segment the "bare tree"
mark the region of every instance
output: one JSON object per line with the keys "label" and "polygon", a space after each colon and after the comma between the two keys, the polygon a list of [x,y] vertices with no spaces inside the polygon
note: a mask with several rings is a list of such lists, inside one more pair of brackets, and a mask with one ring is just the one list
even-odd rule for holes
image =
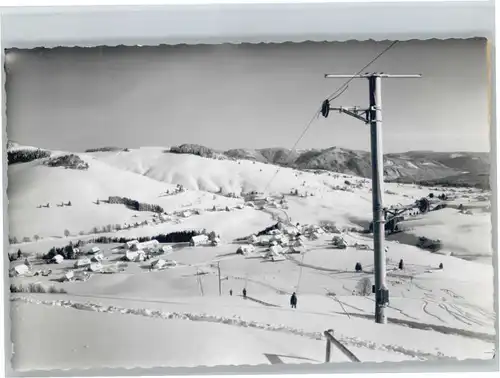
{"label": "bare tree", "polygon": [[369,277],[363,277],[358,283],[356,287],[356,290],[360,296],[369,296],[372,292],[372,283]]}
{"label": "bare tree", "polygon": [[37,242],[40,240],[40,236],[38,235],[34,235],[33,239]]}

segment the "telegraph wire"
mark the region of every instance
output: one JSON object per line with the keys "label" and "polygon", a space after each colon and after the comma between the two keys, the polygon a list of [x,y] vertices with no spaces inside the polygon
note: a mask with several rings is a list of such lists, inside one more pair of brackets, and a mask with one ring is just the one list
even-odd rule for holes
{"label": "telegraph wire", "polygon": [[[376,61],[383,55],[395,46],[399,41],[397,40],[393,42],[389,46],[377,55],[368,63],[349,79],[344,83],[328,97],[328,101],[332,101],[341,96],[349,87],[349,83],[358,75],[366,69]],[[319,108],[314,114],[295,143],[290,150],[289,155],[293,151],[311,127],[313,123],[319,116],[321,112],[321,108]],[[264,192],[266,192],[269,187],[276,177],[282,167],[281,166],[277,168],[275,173],[265,187]]]}

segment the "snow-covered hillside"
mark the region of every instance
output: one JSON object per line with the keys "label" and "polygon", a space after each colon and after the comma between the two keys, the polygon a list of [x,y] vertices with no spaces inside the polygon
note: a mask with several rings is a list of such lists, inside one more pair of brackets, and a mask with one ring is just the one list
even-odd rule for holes
{"label": "snow-covered hillside", "polygon": [[[32,262],[31,271],[12,278],[14,287],[38,283],[67,293],[13,293],[11,303],[16,347],[15,366],[20,370],[79,367],[135,367],[278,363],[321,363],[325,357],[323,331],[332,328],[339,339],[363,361],[383,361],[490,358],[494,347],[493,270],[491,263],[491,226],[488,191],[463,188],[432,188],[392,183],[385,185],[385,206],[409,205],[430,193],[447,195],[447,207],[424,214],[413,212],[401,222],[401,232],[387,237],[387,259],[390,300],[388,325],[375,325],[373,320],[374,294],[359,292],[362,278],[373,280],[373,245],[370,234],[364,233],[371,219],[371,184],[368,179],[327,171],[302,171],[249,160],[215,159],[165,152],[165,148],[136,149],[76,154],[89,168],[76,169],[46,165],[48,157],[9,165],[8,176],[10,255],[22,254],[22,260],[12,261],[12,267],[19,266],[27,255]],[[173,243],[157,257],[175,263],[163,270],[151,269],[151,261],[121,263],[126,253],[116,244],[94,244],[103,252],[102,266],[120,267],[115,274],[104,274],[94,266],[83,281],[57,281],[75,269],[73,260],[64,258],[60,264],[49,264],[39,257],[50,249],[97,237],[120,237],[126,240],[190,230],[204,230],[221,234],[215,245],[189,246],[185,243]],[[276,253],[277,259],[263,257],[272,246],[258,241],[250,255],[236,254],[241,238],[256,234],[280,220],[303,228],[305,236],[299,253]],[[163,208],[161,215],[116,203],[106,203],[110,197],[123,197]],[[441,248],[433,252],[416,247],[420,237],[440,241]],[[43,348],[40,339],[59,337],[56,350]],[[333,249],[332,238],[340,235],[346,243],[346,249]],[[298,309],[289,308],[289,296],[295,291],[299,296]],[[332,356],[334,363],[347,360],[337,349]],[[178,341],[196,338],[200,334],[206,335],[194,345]],[[308,232],[305,226],[322,227],[321,232]],[[68,153],[53,150],[50,159]],[[248,298],[241,298],[242,289],[247,288]],[[356,262],[362,264],[362,271],[355,271]],[[218,264],[221,274],[220,296]],[[335,232],[326,226],[335,224]]]}

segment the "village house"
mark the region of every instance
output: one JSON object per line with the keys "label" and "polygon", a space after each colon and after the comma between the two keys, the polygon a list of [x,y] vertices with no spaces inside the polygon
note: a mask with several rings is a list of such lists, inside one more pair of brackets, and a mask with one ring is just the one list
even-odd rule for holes
{"label": "village house", "polygon": [[278,244],[279,244],[283,246],[287,246],[291,244],[290,239],[286,237],[282,237],[278,242]]}
{"label": "village house", "polygon": [[12,271],[12,275],[16,277],[19,276],[23,276],[29,273],[30,270],[28,266],[24,264],[22,264],[14,267]]}
{"label": "village house", "polygon": [[138,244],[139,243],[138,240],[134,240],[126,242],[123,246],[123,248],[128,249],[130,249],[134,244]]}
{"label": "village house", "polygon": [[80,268],[87,267],[91,264],[91,260],[88,258],[81,258],[83,259],[79,259],[74,263],[74,267],[76,268]]}
{"label": "village house", "polygon": [[259,240],[259,239],[256,235],[252,235],[248,238],[248,242],[252,244],[254,244],[258,242]]}
{"label": "village house", "polygon": [[204,245],[208,244],[209,240],[209,239],[207,235],[197,235],[192,237],[190,242],[190,246],[195,246]]}
{"label": "village house", "polygon": [[161,247],[161,251],[164,253],[168,253],[173,251],[173,250],[172,246],[168,245],[166,245]]}
{"label": "village house", "polygon": [[91,263],[89,267],[88,268],[89,271],[94,272],[98,272],[102,270],[102,264],[99,262],[94,262],[96,263]]}
{"label": "village house", "polygon": [[92,256],[91,261],[94,262],[101,262],[104,258],[104,256],[102,252],[100,252],[96,253],[96,254]]}
{"label": "village house", "polygon": [[192,216],[192,212],[190,211],[185,211],[181,213],[181,216],[185,217],[183,218],[187,218],[191,216]]}
{"label": "village house", "polygon": [[270,252],[275,255],[283,253],[283,248],[281,246],[277,245],[274,245],[269,248],[269,250]]}
{"label": "village house", "polygon": [[266,235],[263,235],[259,237],[258,244],[262,246],[267,246],[269,245],[271,241],[271,237]]}
{"label": "village house", "polygon": [[166,265],[166,261],[162,259],[159,259],[151,263],[151,269],[161,269],[165,267]]}
{"label": "village house", "polygon": [[63,262],[64,258],[63,256],[58,254],[59,255],[56,255],[52,258],[50,262],[53,263],[57,264],[61,264]]}
{"label": "village house", "polygon": [[99,252],[100,252],[100,248],[96,246],[92,247],[90,250],[89,249],[87,253],[90,254],[95,254]]}
{"label": "village house", "polygon": [[235,254],[248,255],[254,252],[255,250],[254,246],[252,245],[243,245],[239,246]]}
{"label": "village house", "polygon": [[126,252],[125,257],[126,260],[132,262],[140,262],[144,261],[146,256],[145,252],[141,250],[133,251],[130,250]]}
{"label": "village house", "polygon": [[332,240],[332,243],[335,248],[340,249],[346,249],[347,247],[347,242],[340,236],[334,236]]}
{"label": "village house", "polygon": [[289,226],[283,228],[283,233],[287,235],[294,236],[298,234],[299,234],[299,230],[295,227]]}
{"label": "village house", "polygon": [[134,245],[134,249],[131,250],[149,250],[153,249],[158,248],[159,244],[158,240],[154,239],[152,240],[140,243]]}
{"label": "village house", "polygon": [[274,246],[270,248],[270,250],[265,254],[264,258],[273,261],[281,261],[285,260],[285,259],[282,253],[283,251],[284,250],[280,247],[278,246]]}

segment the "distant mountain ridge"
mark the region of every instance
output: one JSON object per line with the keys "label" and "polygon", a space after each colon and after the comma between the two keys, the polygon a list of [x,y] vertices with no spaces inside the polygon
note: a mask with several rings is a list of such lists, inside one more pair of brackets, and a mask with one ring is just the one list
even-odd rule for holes
{"label": "distant mountain ridge", "polygon": [[[404,183],[417,183],[431,185],[449,185],[474,186],[489,189],[490,161],[489,153],[473,152],[444,152],[422,151],[411,151],[403,153],[392,153],[384,155],[384,175],[386,180]],[[192,154],[208,158],[224,158],[236,160],[241,159],[250,160],[298,169],[307,170],[325,170],[371,178],[371,158],[369,152],[335,147],[297,151],[284,148],[242,149],[232,149],[225,151],[218,151],[204,146],[193,144],[186,144],[175,147],[165,152]]]}
{"label": "distant mountain ridge", "polygon": [[[386,181],[432,185],[469,186],[490,189],[490,153],[461,152],[409,151],[404,153],[392,153],[384,155],[384,177]],[[186,154],[220,160],[246,160],[303,170],[324,170],[368,178],[372,178],[370,152],[334,147],[324,149],[294,150],[279,147],[256,149],[232,149],[225,151],[219,151],[205,146],[194,144],[182,144],[165,150],[165,153]],[[50,155],[49,151],[8,141],[7,145],[9,158],[9,164],[43,158]],[[123,149],[106,147],[88,150],[85,152],[95,152],[115,150],[119,152]]]}

